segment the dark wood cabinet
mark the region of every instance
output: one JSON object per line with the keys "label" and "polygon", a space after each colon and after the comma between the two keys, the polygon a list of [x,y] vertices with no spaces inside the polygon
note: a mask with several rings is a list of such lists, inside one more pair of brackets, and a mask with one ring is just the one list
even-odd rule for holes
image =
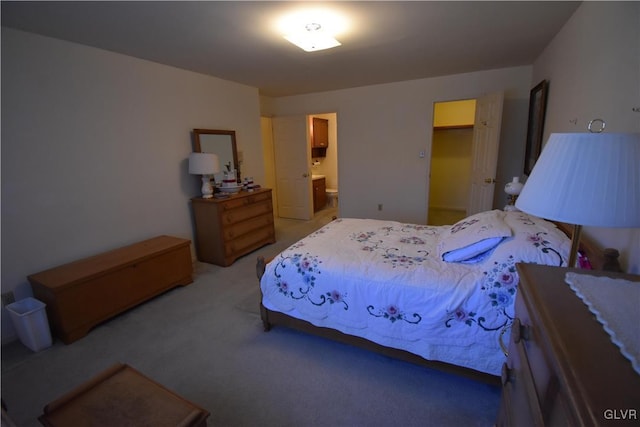
{"label": "dark wood cabinet", "polygon": [[327,203],[326,192],[326,178],[318,178],[313,180],[313,199],[314,213],[321,209],[325,207]]}
{"label": "dark wood cabinet", "polygon": [[326,119],[317,118],[313,118],[312,123],[312,138],[311,142],[312,148],[324,148],[328,147],[329,141],[328,125],[329,121]]}
{"label": "dark wood cabinet", "polygon": [[570,426],[637,425],[640,415],[640,375],[634,371],[631,362],[624,357],[586,305],[565,282],[565,275],[569,270],[579,274],[600,275],[640,282],[640,276],[553,267],[530,264],[517,264],[520,279],[515,308],[515,316],[511,330],[507,361],[503,367],[502,376],[503,389],[497,426]]}

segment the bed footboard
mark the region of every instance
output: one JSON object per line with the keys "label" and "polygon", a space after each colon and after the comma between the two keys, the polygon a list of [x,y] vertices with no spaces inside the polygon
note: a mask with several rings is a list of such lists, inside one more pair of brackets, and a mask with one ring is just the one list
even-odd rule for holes
{"label": "bed footboard", "polygon": [[[460,375],[484,382],[491,385],[500,385],[500,377],[443,362],[427,360],[419,356],[403,350],[387,347],[359,337],[345,334],[339,331],[322,327],[318,327],[306,321],[298,319],[276,311],[268,310],[260,301],[260,313],[263,324],[264,331],[269,332],[273,326],[281,326],[357,347],[389,357],[429,368]],[[267,264],[272,260],[259,256],[256,265],[256,271],[258,279],[262,278]]]}
{"label": "bed footboard", "polygon": [[[269,311],[264,307],[262,303],[262,299],[261,298],[260,307],[260,314],[263,324],[263,328],[265,332],[270,331],[272,326],[269,320]],[[271,259],[267,260],[262,256],[258,256],[256,264],[256,274],[259,282],[264,274],[266,266]]]}

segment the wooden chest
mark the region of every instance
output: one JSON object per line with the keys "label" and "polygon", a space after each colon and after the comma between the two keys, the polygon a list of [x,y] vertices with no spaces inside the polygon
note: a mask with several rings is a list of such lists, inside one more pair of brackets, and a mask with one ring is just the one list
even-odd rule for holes
{"label": "wooden chest", "polygon": [[261,189],[253,192],[241,192],[224,199],[214,199],[192,198],[192,204],[196,228],[196,249],[198,260],[222,266],[229,266],[238,258],[263,246],[275,242],[275,233],[271,189]]}
{"label": "wooden chest", "polygon": [[497,426],[575,426],[638,425],[640,397],[640,377],[633,369],[631,362],[624,357],[586,305],[564,281],[566,272],[573,271],[580,274],[600,275],[640,282],[640,276],[553,267],[530,264],[517,264],[520,278],[508,356],[502,372],[503,390]]}
{"label": "wooden chest", "polygon": [[151,239],[67,264],[28,276],[35,297],[45,303],[48,317],[54,335],[68,344],[86,335],[92,327],[175,286],[186,285],[192,282],[192,263],[190,245],[190,240],[167,236],[160,236]]}

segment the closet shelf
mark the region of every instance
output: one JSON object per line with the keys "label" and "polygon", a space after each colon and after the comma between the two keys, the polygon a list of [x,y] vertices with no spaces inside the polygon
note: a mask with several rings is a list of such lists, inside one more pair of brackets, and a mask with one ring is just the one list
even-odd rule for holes
{"label": "closet shelf", "polygon": [[471,129],[475,126],[472,124],[461,124],[463,125],[459,125],[439,126],[434,126],[433,129],[436,130],[445,130],[464,129]]}

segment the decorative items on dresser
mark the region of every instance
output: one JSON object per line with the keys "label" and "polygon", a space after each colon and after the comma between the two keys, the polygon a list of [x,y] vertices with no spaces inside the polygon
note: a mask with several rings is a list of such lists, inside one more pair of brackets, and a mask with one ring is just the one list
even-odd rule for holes
{"label": "decorative items on dresser", "polygon": [[[520,277],[507,360],[503,367],[502,376],[503,390],[497,426],[588,426],[637,424],[640,419],[640,376],[619,339],[624,333],[616,333],[613,320],[604,322],[604,310],[594,310],[594,305],[575,284],[576,277],[585,282],[598,281],[598,294],[605,285],[606,306],[615,298],[612,286],[627,286],[622,291],[623,299],[634,298],[629,290],[636,292],[635,284],[640,288],[640,276],[609,272],[551,267],[532,264],[518,264],[517,269]],[[637,311],[637,298],[633,308],[623,308],[624,304],[615,305],[616,317],[626,319],[631,334],[631,344],[638,339],[638,323],[632,317]],[[602,324],[607,323],[607,332]]]}
{"label": "decorative items on dresser", "polygon": [[84,336],[96,325],[118,314],[174,287],[192,283],[192,265],[190,240],[169,236],[159,236],[147,240],[63,265],[28,276],[35,297],[46,304],[46,309],[53,334],[67,344]]}
{"label": "decorative items on dresser", "polygon": [[229,266],[238,258],[263,246],[275,242],[275,233],[271,189],[261,188],[251,192],[243,191],[221,199],[214,198],[210,199],[196,198],[191,199],[196,229],[196,248],[198,260],[222,266]]}

